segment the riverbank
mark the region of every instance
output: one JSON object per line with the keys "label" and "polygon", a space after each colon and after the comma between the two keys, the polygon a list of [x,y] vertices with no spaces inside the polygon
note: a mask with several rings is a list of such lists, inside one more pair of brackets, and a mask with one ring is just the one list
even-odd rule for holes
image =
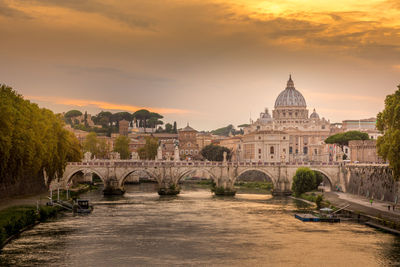
{"label": "riverbank", "polygon": [[[24,231],[29,229],[41,222],[44,222],[57,216],[61,212],[65,210],[57,206],[46,206],[48,199],[48,195],[40,194],[38,195],[34,195],[16,198],[17,199],[9,199],[8,204],[3,203],[0,210],[0,250],[8,243]],[[81,194],[94,189],[98,188],[91,185],[79,185],[77,188],[70,190],[68,199],[67,198],[67,194],[65,190],[60,190],[60,200],[67,200],[78,197]],[[57,192],[53,192],[53,199],[57,197]],[[24,203],[24,205],[15,205],[15,203]],[[45,199],[45,204],[42,203]]]}
{"label": "riverbank", "polygon": [[[316,204],[316,195],[323,195],[322,207],[330,207],[334,209],[347,206],[342,212],[345,216],[353,219],[361,223],[364,223],[372,227],[379,229],[383,231],[390,232],[394,234],[398,234],[400,230],[400,210],[393,211],[392,207],[393,203],[382,201],[375,201],[371,204],[369,200],[360,196],[338,192],[326,192],[322,194],[321,192],[313,192],[311,193],[303,194],[298,198],[294,198],[297,199],[302,200],[308,203]],[[389,205],[391,206],[391,211],[387,210]]]}

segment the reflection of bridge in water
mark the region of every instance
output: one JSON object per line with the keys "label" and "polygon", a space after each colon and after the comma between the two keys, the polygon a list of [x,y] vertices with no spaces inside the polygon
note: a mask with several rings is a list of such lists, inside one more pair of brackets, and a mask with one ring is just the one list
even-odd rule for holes
{"label": "reflection of bridge in water", "polygon": [[292,179],[296,171],[300,167],[307,167],[324,175],[331,187],[339,187],[345,190],[346,166],[342,164],[295,164],[256,162],[231,162],[185,161],[143,161],[121,160],[94,160],[92,161],[68,163],[63,176],[59,184],[63,187],[70,183],[74,175],[78,173],[95,173],[103,182],[105,186],[104,192],[110,194],[122,194],[124,191],[124,183],[130,175],[135,175],[144,174],[157,181],[160,189],[175,188],[183,177],[199,174],[213,180],[217,187],[221,187],[227,190],[233,190],[234,184],[238,177],[248,171],[254,170],[264,173],[272,181],[275,194],[286,194],[290,193],[292,183]]}

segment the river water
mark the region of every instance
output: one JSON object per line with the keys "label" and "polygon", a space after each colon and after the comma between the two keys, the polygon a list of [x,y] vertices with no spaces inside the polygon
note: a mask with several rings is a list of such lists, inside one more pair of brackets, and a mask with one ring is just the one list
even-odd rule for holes
{"label": "river water", "polygon": [[84,197],[89,199],[96,205],[92,214],[84,216],[74,216],[67,214],[54,221],[43,223],[24,233],[5,247],[0,255],[0,266],[7,266],[135,266],[209,265],[222,266],[383,266],[400,265],[400,238],[367,227],[356,223],[344,222],[337,224],[302,222],[294,218],[294,211],[304,208],[304,203],[287,198],[277,198],[265,194],[241,193],[233,197],[222,198],[213,196],[208,189],[186,184],[178,197],[158,197],[155,184],[127,185],[125,196],[108,198],[103,197],[100,190],[87,193]]}

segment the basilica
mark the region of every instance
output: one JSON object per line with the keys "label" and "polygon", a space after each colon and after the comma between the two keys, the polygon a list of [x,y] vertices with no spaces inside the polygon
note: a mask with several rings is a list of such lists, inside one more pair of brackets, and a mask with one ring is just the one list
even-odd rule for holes
{"label": "basilica", "polygon": [[294,162],[298,161],[307,162],[322,162],[333,161],[337,159],[336,153],[338,150],[334,147],[325,144],[324,140],[331,134],[330,121],[319,117],[315,110],[309,115],[305,99],[301,93],[295,88],[293,80],[290,76],[285,89],[278,95],[271,115],[267,109],[261,113],[259,118],[244,129],[244,134],[241,141],[240,148],[237,152],[238,160],[270,162]]}

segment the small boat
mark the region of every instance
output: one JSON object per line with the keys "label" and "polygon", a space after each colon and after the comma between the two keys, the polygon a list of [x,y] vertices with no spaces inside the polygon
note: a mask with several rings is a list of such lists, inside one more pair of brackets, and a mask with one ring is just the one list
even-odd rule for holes
{"label": "small boat", "polygon": [[73,212],[76,213],[87,214],[92,212],[93,208],[93,206],[89,205],[89,200],[86,200],[78,199],[73,206]]}

